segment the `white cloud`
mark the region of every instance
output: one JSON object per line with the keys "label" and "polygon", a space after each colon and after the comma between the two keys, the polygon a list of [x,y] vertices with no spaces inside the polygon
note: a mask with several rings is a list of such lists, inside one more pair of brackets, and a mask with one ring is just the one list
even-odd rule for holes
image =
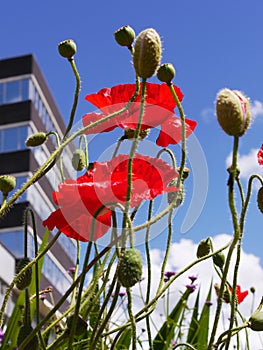
{"label": "white cloud", "polygon": [[251,113],[253,120],[254,120],[259,117],[263,117],[263,102],[256,100],[252,102],[251,101],[250,107],[251,105]]}
{"label": "white cloud", "polygon": [[[255,299],[255,304],[252,308],[253,297],[251,292],[240,305],[240,310],[244,317],[248,319],[251,314],[251,308],[255,309],[258,305],[263,294],[263,270],[260,264],[259,258],[252,254],[249,254],[242,250],[240,263],[238,283],[241,287],[241,291],[245,290],[249,290],[252,286],[256,288]],[[195,266],[178,278],[170,288],[170,311],[180,298],[180,292],[185,290],[185,285],[190,283],[188,276],[195,275],[199,277],[196,282],[201,289],[201,299],[200,306],[204,302],[212,279],[214,283],[220,283],[220,279],[215,273],[211,259],[209,259]],[[186,266],[196,258],[197,244],[190,240],[186,239],[182,239],[177,243],[172,243],[166,270],[173,270],[178,272]],[[164,252],[158,249],[151,250],[152,264],[152,283],[151,296],[153,297],[159,282],[161,265],[164,256]],[[135,305],[133,310],[136,312],[144,305],[141,296],[146,294],[146,279],[139,284],[132,288],[133,296]],[[165,299],[161,298],[155,310],[151,315],[152,320],[156,327],[156,329],[160,328],[165,319]],[[215,249],[221,247],[231,240],[231,236],[224,234],[213,237],[213,244]],[[262,349],[263,347],[258,333],[250,331],[250,343],[251,349]],[[227,325],[229,315],[229,304],[224,304],[222,314]],[[212,320],[216,307],[216,296],[214,290],[213,293],[211,311],[211,318]],[[233,258],[231,264],[229,275],[229,281],[231,282],[235,259]],[[142,328],[146,328],[143,321],[138,324],[138,333],[140,333]],[[240,332],[240,337],[241,343],[245,341],[245,332]],[[196,292],[192,294],[192,304],[195,300]],[[144,275],[147,276],[147,270],[144,266]],[[220,332],[224,330],[222,323],[220,326]],[[147,342],[144,348],[148,349]],[[121,315],[124,317],[123,310]]]}

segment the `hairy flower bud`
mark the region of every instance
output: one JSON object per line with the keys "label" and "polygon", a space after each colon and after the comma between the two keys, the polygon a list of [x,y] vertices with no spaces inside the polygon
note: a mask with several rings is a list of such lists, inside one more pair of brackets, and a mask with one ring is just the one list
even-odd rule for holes
{"label": "hairy flower bud", "polygon": [[258,192],[257,197],[257,201],[258,207],[262,214],[263,212],[263,187],[261,187]]}
{"label": "hairy flower bud", "polygon": [[225,261],[225,257],[223,253],[218,253],[213,256],[213,260],[214,264],[220,268],[220,269],[223,268]]}
{"label": "hairy flower bud", "polygon": [[[20,290],[23,290],[30,285],[32,278],[32,268],[30,267],[21,275],[16,283],[16,287]],[[28,258],[25,258],[21,259],[16,268],[16,274],[18,274],[30,261],[30,259]]]}
{"label": "hairy flower bud", "polygon": [[165,63],[160,66],[157,71],[157,78],[162,82],[169,83],[167,84],[171,83],[172,79],[174,78],[175,74],[176,73],[174,68],[172,64],[170,63]]}
{"label": "hairy flower bud", "polygon": [[231,90],[226,88],[221,90],[218,94],[216,104],[216,109],[218,121],[223,130],[230,136],[241,136],[245,133],[249,126],[251,117],[249,102],[249,99],[245,96],[241,92],[236,90]]}
{"label": "hairy flower bud", "polygon": [[86,160],[85,154],[82,149],[77,149],[79,150],[74,151],[72,158],[72,164],[73,168],[77,171],[80,171],[84,169]]}
{"label": "hairy flower bud", "polygon": [[[170,204],[174,203],[174,207],[178,207],[183,203],[184,197],[184,185],[185,184],[181,183],[180,188],[178,191],[172,192],[168,192],[167,196],[168,202],[168,204]],[[169,186],[173,186],[175,187],[177,183],[177,179],[173,179],[169,184]]]}
{"label": "hairy flower bud", "polygon": [[70,39],[63,41],[58,44],[58,50],[61,56],[69,59],[73,57],[75,54],[77,50],[77,49],[76,45],[74,41]]}
{"label": "hairy flower bud", "polygon": [[197,254],[197,258],[200,258],[205,256],[209,254],[211,250],[211,239],[209,236],[208,238],[201,241],[200,242],[198,246],[196,256]]}
{"label": "hairy flower bud", "polygon": [[25,142],[26,146],[29,147],[34,147],[39,146],[46,142],[46,141],[48,137],[46,133],[44,132],[39,132],[29,136]]}
{"label": "hairy flower bud", "polygon": [[[32,333],[33,329],[31,325],[23,325],[20,329],[18,334],[17,341],[18,349],[19,347],[19,345]],[[26,348],[28,350],[38,350],[39,348],[38,340],[37,335],[34,335],[34,336],[27,345]]]}
{"label": "hairy flower bud", "polygon": [[154,75],[159,64],[161,59],[161,51],[162,53],[161,45],[161,41],[158,33],[154,29],[150,28],[145,30],[140,33],[136,39],[134,50],[133,61],[135,70],[138,76],[145,79],[149,78]]}
{"label": "hairy flower bud", "polygon": [[[127,139],[134,139],[135,134],[135,130],[128,128],[126,128],[124,132],[124,138]],[[140,130],[139,136],[138,139],[141,140],[145,139],[149,134],[150,130],[151,129],[143,129],[145,130]]]}
{"label": "hairy flower bud", "polygon": [[2,195],[7,196],[9,192],[10,192],[15,188],[16,184],[16,178],[14,176],[10,175],[3,175],[1,176],[0,177],[0,191],[4,194]]}
{"label": "hairy flower bud", "polygon": [[133,286],[138,282],[141,280],[142,274],[142,261],[140,253],[137,249],[132,248],[127,250],[126,250],[119,260],[119,264],[117,273],[119,282],[122,286],[128,288]]}
{"label": "hairy flower bud", "polygon": [[132,44],[135,38],[135,33],[133,29],[129,26],[128,25],[120,28],[114,33],[114,36],[117,43],[122,46],[127,46],[128,48],[131,47]]}
{"label": "hairy flower bud", "polygon": [[249,319],[249,326],[252,330],[257,331],[263,331],[263,312],[255,311]]}
{"label": "hairy flower bud", "polygon": [[[80,336],[84,334],[87,330],[88,323],[87,325],[87,323],[82,317],[78,316],[77,319],[77,323],[75,331],[75,335],[78,336]],[[74,315],[70,315],[72,316],[69,316],[66,322],[69,329],[72,327],[72,323],[74,318]]]}

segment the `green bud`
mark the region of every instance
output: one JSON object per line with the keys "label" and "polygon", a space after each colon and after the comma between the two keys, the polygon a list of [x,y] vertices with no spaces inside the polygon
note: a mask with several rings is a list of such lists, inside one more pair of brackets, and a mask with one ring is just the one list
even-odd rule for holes
{"label": "green bud", "polygon": [[214,264],[220,268],[220,269],[223,268],[225,262],[225,258],[224,254],[220,252],[221,253],[218,253],[213,256],[213,260]]}
{"label": "green bud", "polygon": [[[21,275],[16,283],[16,287],[20,290],[23,290],[29,286],[32,280],[32,268],[30,267]],[[30,261],[30,259],[28,258],[25,258],[21,259],[16,268],[16,274],[18,274]]]}
{"label": "green bud", "polygon": [[0,191],[4,194],[2,195],[7,196],[9,192],[10,192],[15,188],[16,184],[16,178],[14,176],[10,175],[1,175],[0,178]]}
{"label": "green bud", "polygon": [[[168,204],[170,204],[174,203],[174,207],[178,207],[183,203],[184,197],[184,186],[182,182],[178,191],[172,192],[168,192],[167,196],[168,200]],[[176,188],[177,182],[177,178],[174,178],[169,184],[169,186],[175,186]]]}
{"label": "green bud", "polygon": [[[77,318],[77,322],[75,330],[75,334],[76,336],[80,336],[84,334],[87,330],[87,326],[88,326],[87,322],[82,318],[79,315]],[[67,324],[68,329],[70,329],[72,327],[72,323],[74,318],[74,315],[70,315],[72,316],[69,316],[66,322]]]}
{"label": "green bud", "polygon": [[209,236],[208,238],[201,241],[200,242],[198,246],[196,256],[197,254],[197,258],[200,258],[205,256],[209,254],[211,250],[211,239]]}
{"label": "green bud", "polygon": [[[135,130],[128,128],[126,128],[124,132],[124,138],[127,139],[134,139],[135,134]],[[148,136],[150,131],[150,129],[145,129],[140,131],[138,139],[142,140]]]}
{"label": "green bud", "polygon": [[27,147],[34,147],[39,146],[46,142],[46,141],[48,137],[46,133],[44,132],[38,132],[28,137],[25,143]]}
{"label": "green bud", "polygon": [[114,36],[117,43],[122,46],[126,46],[129,48],[130,48],[135,38],[135,33],[133,29],[129,26],[128,25],[120,28],[114,33]]}
{"label": "green bud", "polygon": [[119,260],[119,263],[117,273],[119,283],[124,287],[128,288],[133,286],[138,282],[141,280],[142,274],[142,261],[140,253],[137,249],[132,248],[127,250],[126,250]]}
{"label": "green bud", "polygon": [[77,50],[77,48],[75,42],[72,40],[71,39],[63,41],[58,44],[58,50],[61,56],[69,59],[73,57],[75,54]]}
{"label": "green bud", "polygon": [[250,123],[251,115],[249,103],[249,99],[241,92],[237,90],[232,90],[225,88],[220,91],[217,96],[216,107],[217,116],[219,124],[226,133],[231,136],[241,136],[245,133],[248,128]]}
{"label": "green bud", "polygon": [[[33,329],[31,325],[25,325],[20,328],[17,339],[17,344],[18,348],[27,337],[32,333]],[[39,345],[37,336],[36,334],[28,344],[27,343],[26,350],[37,350],[39,349]]]}
{"label": "green bud", "polygon": [[77,149],[79,150],[74,151],[72,158],[72,164],[73,168],[77,171],[80,171],[84,169],[86,163],[86,159],[85,154],[82,149]]}
{"label": "green bud", "polygon": [[263,312],[255,311],[249,319],[249,327],[254,331],[263,331]]}
{"label": "green bud", "polygon": [[159,35],[154,29],[150,28],[143,31],[139,34],[135,42],[133,60],[135,71],[138,76],[145,79],[149,78],[154,75],[159,64],[161,59],[161,55],[162,51],[161,42]]}
{"label": "green bud", "polygon": [[167,84],[171,83],[171,82],[175,76],[175,70],[172,64],[170,63],[165,63],[160,66],[157,71],[157,78],[162,82],[169,83]]}

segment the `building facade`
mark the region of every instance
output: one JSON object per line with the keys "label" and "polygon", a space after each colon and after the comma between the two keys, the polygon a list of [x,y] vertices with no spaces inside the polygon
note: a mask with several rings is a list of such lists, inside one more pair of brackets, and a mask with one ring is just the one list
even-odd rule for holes
{"label": "building facade", "polygon": [[[61,138],[66,128],[51,93],[37,63],[33,55],[28,55],[0,60],[0,175],[11,174],[15,176],[17,185],[14,191],[21,187],[43,163],[55,148],[55,138],[52,134],[44,145],[33,148],[27,148],[25,144],[27,137],[39,131],[56,131]],[[45,232],[42,222],[55,209],[52,198],[52,192],[57,190],[57,185],[61,180],[58,165],[48,172],[43,178],[28,189],[13,206],[11,210],[0,221],[0,250],[4,251],[9,265],[7,274],[5,265],[0,264],[0,294],[4,294],[5,286],[9,284],[15,273],[14,269],[16,261],[23,257],[24,245],[24,212],[27,207],[34,209],[39,243],[40,244]],[[62,234],[56,243],[45,257],[41,282],[41,287],[53,286],[53,299],[57,300],[68,288],[73,280],[67,270],[76,264],[76,242]],[[28,234],[28,255],[31,259],[34,255],[33,232],[29,219]],[[63,160],[66,165],[64,170],[66,177],[71,175],[68,172],[71,167],[70,151],[64,150]]]}

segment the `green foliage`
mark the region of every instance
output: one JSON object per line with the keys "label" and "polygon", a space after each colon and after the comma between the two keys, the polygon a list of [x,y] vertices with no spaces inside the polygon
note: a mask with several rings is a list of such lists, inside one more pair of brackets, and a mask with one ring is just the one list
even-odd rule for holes
{"label": "green foliage", "polygon": [[[18,334],[20,329],[19,324],[23,318],[24,305],[25,297],[25,292],[23,289],[20,293],[17,299],[11,316],[7,324],[3,341],[1,344],[1,349],[6,350],[13,349],[16,345]],[[36,291],[35,280],[35,264],[32,269],[32,282],[29,288],[29,292],[31,296],[35,295]],[[49,235],[49,230],[47,229],[44,235],[41,246],[40,245],[39,253],[44,249],[48,241]],[[40,281],[44,257],[42,257],[38,262],[38,275]],[[32,319],[36,309],[36,302],[35,297],[31,303],[31,317]]]}
{"label": "green foliage", "polygon": [[158,333],[153,341],[153,349],[156,350],[163,350],[168,349],[170,344],[174,337],[174,332],[177,325],[178,325],[180,316],[181,316],[185,309],[186,303],[191,292],[188,288],[182,296],[172,311],[167,318],[167,319],[162,326],[158,332]]}

